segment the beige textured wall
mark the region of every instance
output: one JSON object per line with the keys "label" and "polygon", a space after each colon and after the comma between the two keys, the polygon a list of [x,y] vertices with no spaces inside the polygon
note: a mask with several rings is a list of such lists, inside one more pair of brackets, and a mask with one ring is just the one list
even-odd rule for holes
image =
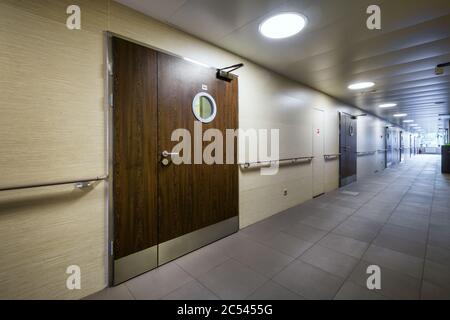
{"label": "beige textured wall", "polygon": [[[82,31],[69,31],[65,26],[67,6],[73,1],[59,0],[0,0],[0,187],[94,177],[105,174],[105,156],[103,55],[104,51],[103,31],[108,30],[155,47],[214,66],[224,66],[240,62],[247,64],[239,73],[240,128],[280,128],[282,157],[307,156],[312,155],[312,108],[317,107],[325,111],[325,153],[338,153],[338,110],[355,111],[326,96],[266,70],[246,60],[108,0],[78,0],[82,10]],[[105,186],[102,182],[89,192],[75,191],[71,185],[0,193],[0,298],[78,298],[102,289],[106,284],[106,240]],[[240,225],[244,227],[311,198],[312,169],[310,165],[281,167],[277,176],[260,176],[258,172],[240,172]],[[82,291],[69,291],[65,289],[65,267],[77,263],[82,269]],[[338,187],[338,161],[326,162],[325,188],[328,192]],[[283,189],[288,189],[288,196],[283,196]]]}
{"label": "beige textured wall", "polygon": [[[0,299],[77,299],[103,288],[105,284],[105,249],[106,245],[105,232],[104,184],[100,183],[94,189],[84,191],[76,190],[70,185],[41,188],[29,190],[0,192]],[[81,269],[81,290],[66,290],[66,284],[67,275],[66,270],[69,265],[78,265]]]}
{"label": "beige textured wall", "polygon": [[[107,28],[107,14],[108,6],[106,1],[76,1],[82,8],[82,31],[69,31],[66,27],[66,8],[73,1],[34,1],[0,0],[0,188],[29,184],[35,184],[97,177],[105,174],[105,167],[103,91],[103,42],[102,31]],[[73,185],[0,192],[0,299],[22,298],[39,299],[45,298],[76,299],[102,289],[106,285],[105,271],[106,251],[105,184],[101,183],[88,193],[73,189]],[[66,290],[66,268],[70,265],[81,266],[81,280],[82,290]]]}

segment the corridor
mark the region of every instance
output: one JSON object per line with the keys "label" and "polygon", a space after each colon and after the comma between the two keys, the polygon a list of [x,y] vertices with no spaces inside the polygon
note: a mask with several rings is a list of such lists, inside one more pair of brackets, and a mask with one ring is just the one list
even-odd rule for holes
{"label": "corridor", "polygon": [[[237,233],[178,259],[116,287],[108,288],[87,299],[241,299],[267,300],[278,299],[450,299],[450,176],[441,174],[440,167],[440,157],[435,155],[419,155],[406,162],[360,180],[343,188],[333,191],[245,228]],[[381,270],[381,290],[367,290],[366,282],[369,276],[366,272],[368,265],[378,265]]]}

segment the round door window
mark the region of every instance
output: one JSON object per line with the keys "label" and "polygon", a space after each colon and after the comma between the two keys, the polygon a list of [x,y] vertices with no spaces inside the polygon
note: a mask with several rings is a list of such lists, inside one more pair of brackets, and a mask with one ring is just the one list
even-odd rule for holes
{"label": "round door window", "polygon": [[352,125],[349,127],[349,135],[352,136],[354,135],[354,129]]}
{"label": "round door window", "polygon": [[216,104],[214,98],[210,94],[203,92],[199,92],[194,98],[192,105],[193,113],[197,120],[203,123],[208,123],[213,121],[216,115],[217,110],[216,109]]}

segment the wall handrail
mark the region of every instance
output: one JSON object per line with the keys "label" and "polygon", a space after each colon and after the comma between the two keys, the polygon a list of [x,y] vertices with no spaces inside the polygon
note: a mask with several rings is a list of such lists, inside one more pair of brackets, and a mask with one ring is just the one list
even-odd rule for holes
{"label": "wall handrail", "polygon": [[94,185],[94,183],[101,181],[107,180],[108,176],[106,174],[105,176],[101,176],[89,179],[74,180],[46,183],[38,184],[22,185],[18,186],[4,187],[0,188],[0,192],[3,191],[10,191],[28,189],[45,187],[58,186],[63,185],[74,184],[74,187],[78,189],[83,189],[88,188]]}
{"label": "wall handrail", "polygon": [[314,156],[304,156],[306,157],[301,157],[289,158],[274,160],[259,161],[253,162],[248,162],[240,163],[241,168],[245,169],[258,167],[265,166],[269,166],[275,163],[281,164],[284,163],[288,162],[290,164],[297,164],[311,162],[314,158]]}
{"label": "wall handrail", "polygon": [[332,160],[336,159],[341,156],[341,153],[338,153],[334,154],[324,154],[324,159],[327,160]]}
{"label": "wall handrail", "polygon": [[376,154],[377,151],[366,151],[364,152],[356,152],[357,154],[357,156],[363,156]]}

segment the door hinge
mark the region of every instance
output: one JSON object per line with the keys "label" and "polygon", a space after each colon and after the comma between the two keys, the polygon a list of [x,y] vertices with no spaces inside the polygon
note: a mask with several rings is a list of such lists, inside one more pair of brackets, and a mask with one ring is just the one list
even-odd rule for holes
{"label": "door hinge", "polygon": [[110,241],[109,252],[110,256],[113,256],[114,254],[114,250],[112,249],[114,249],[113,245],[113,241]]}
{"label": "door hinge", "polygon": [[108,62],[107,65],[108,72],[109,76],[113,76],[113,66],[112,62]]}
{"label": "door hinge", "polygon": [[113,95],[114,94],[110,93],[108,99],[109,101],[108,102],[110,107],[112,108],[114,106]]}

